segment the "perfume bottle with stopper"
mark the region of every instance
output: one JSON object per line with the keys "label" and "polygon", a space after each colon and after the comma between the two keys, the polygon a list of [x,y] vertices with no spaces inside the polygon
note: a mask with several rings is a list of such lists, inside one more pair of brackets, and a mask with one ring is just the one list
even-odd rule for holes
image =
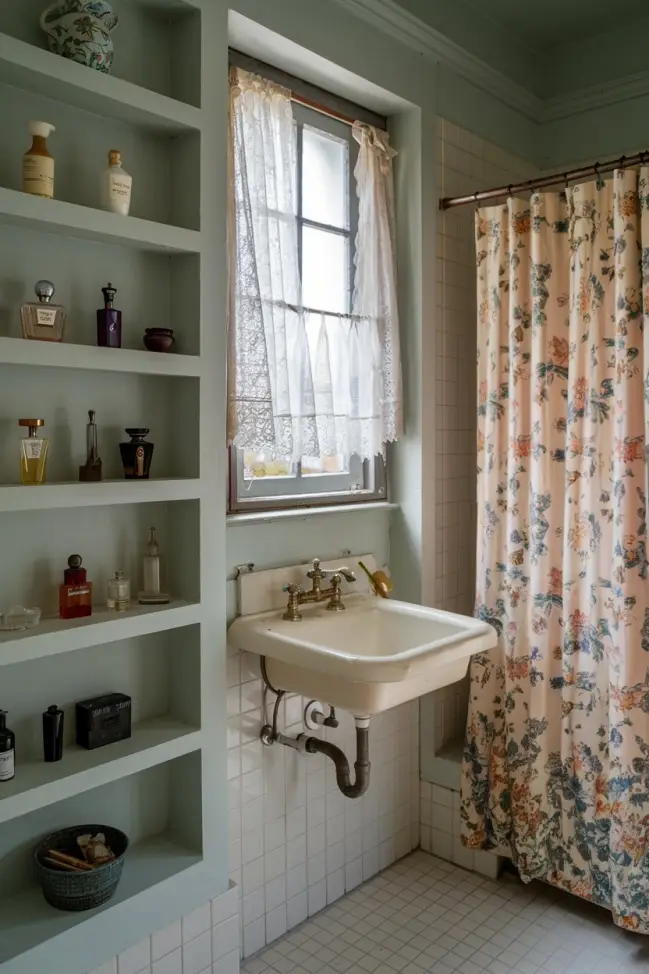
{"label": "perfume bottle with stopper", "polygon": [[0,783],[13,779],[15,775],[15,735],[6,725],[6,712],[0,709]]}
{"label": "perfume bottle with stopper", "polygon": [[86,429],[86,436],[87,458],[85,464],[79,467],[79,480],[82,482],[98,482],[102,480],[102,462],[98,454],[98,445],[97,426],[95,420],[95,410],[88,410],[89,420]]}
{"label": "perfume bottle with stopper", "polygon": [[129,214],[132,188],[132,177],[126,173],[122,167],[121,151],[111,149],[108,155],[109,167],[102,175],[102,207],[115,213],[126,216]]}
{"label": "perfume bottle with stopper", "polygon": [[46,466],[49,444],[49,439],[38,435],[38,429],[44,425],[44,420],[35,418],[23,418],[18,421],[20,427],[27,427],[29,432],[27,437],[23,437],[21,441],[20,468],[22,483],[30,485],[40,484],[45,481]]}
{"label": "perfume bottle with stopper", "polygon": [[51,133],[55,131],[55,127],[48,123],[40,121],[29,121],[29,131],[32,137],[32,145],[23,158],[23,189],[25,193],[46,198],[53,198],[54,192],[54,159],[47,148],[47,139]]}
{"label": "perfume bottle with stopper", "polygon": [[64,712],[55,705],[51,705],[42,715],[43,746],[44,760],[47,763],[61,761],[63,752],[63,744]]}
{"label": "perfume bottle with stopper", "polygon": [[39,302],[24,302],[21,307],[21,318],[23,338],[45,341],[62,342],[67,313],[65,308],[61,305],[53,304],[51,300],[55,292],[55,287],[49,280],[38,280],[34,288]]}
{"label": "perfume bottle with stopper", "polygon": [[130,606],[130,581],[126,578],[123,571],[118,570],[108,583],[107,594],[107,609],[115,611],[126,611]]}
{"label": "perfume bottle with stopper", "polygon": [[146,428],[128,428],[124,430],[131,439],[129,443],[120,443],[120,449],[125,479],[149,479],[149,474],[154,448],[154,444],[147,442],[145,438],[150,430]]}
{"label": "perfume bottle with stopper", "polygon": [[148,605],[165,604],[171,602],[168,594],[161,592],[160,573],[160,559],[159,546],[156,539],[156,528],[151,526],[147,550],[143,560],[143,591],[139,592],[138,600],[140,604]]}
{"label": "perfume bottle with stopper", "polygon": [[104,308],[97,310],[97,345],[102,347],[121,348],[122,312],[114,308],[113,304],[117,290],[109,281],[107,286],[101,289],[104,296]]}
{"label": "perfume bottle with stopper", "polygon": [[82,558],[77,554],[73,554],[68,559],[68,567],[64,571],[64,582],[59,588],[59,618],[68,620],[90,616],[92,612],[92,583],[87,581],[86,569],[82,567]]}

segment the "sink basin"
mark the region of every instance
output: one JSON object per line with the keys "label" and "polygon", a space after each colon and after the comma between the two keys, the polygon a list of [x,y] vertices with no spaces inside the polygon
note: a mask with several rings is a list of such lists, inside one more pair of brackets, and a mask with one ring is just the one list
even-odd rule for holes
{"label": "sink basin", "polygon": [[495,629],[476,619],[395,600],[384,600],[368,594],[345,594],[346,612],[328,612],[325,603],[301,606],[302,621],[294,622],[282,620],[283,609],[241,616],[229,627],[228,640],[231,646],[264,656],[269,680],[273,686],[317,699],[350,712],[359,717],[375,714],[459,680],[466,674],[471,655],[493,648],[497,639]]}

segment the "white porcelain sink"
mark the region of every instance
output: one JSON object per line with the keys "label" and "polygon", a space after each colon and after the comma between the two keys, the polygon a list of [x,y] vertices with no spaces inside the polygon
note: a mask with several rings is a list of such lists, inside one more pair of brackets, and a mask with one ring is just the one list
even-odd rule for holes
{"label": "white porcelain sink", "polygon": [[232,647],[249,651],[265,657],[268,677],[273,686],[317,699],[350,712],[355,716],[368,716],[385,710],[461,679],[466,673],[471,655],[494,647],[498,636],[492,627],[476,619],[395,600],[384,600],[369,594],[344,594],[345,612],[331,612],[322,604],[300,606],[302,618],[298,623],[282,620],[283,609],[241,616],[229,627],[228,640]]}

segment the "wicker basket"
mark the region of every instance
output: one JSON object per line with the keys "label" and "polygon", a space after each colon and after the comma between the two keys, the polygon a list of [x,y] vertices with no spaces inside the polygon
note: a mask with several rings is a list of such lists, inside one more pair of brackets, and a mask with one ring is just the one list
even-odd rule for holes
{"label": "wicker basket", "polygon": [[[104,825],[91,824],[63,829],[45,837],[34,850],[34,859],[37,875],[47,902],[57,909],[69,911],[84,911],[100,906],[112,897],[120,880],[124,862],[124,855],[128,846],[128,837],[120,830]],[[86,834],[96,835],[99,831],[105,835],[107,844],[116,856],[114,860],[87,872],[75,873],[67,872],[51,867],[42,861],[48,850],[55,850],[76,856],[80,855],[76,837]]]}

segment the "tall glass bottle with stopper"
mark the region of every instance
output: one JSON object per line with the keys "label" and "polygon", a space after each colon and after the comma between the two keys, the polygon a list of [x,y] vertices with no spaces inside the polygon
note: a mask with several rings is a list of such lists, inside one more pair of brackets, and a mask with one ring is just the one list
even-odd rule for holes
{"label": "tall glass bottle with stopper", "polygon": [[98,482],[102,480],[102,462],[98,454],[98,441],[97,426],[95,420],[96,413],[93,409],[88,411],[89,420],[86,429],[86,440],[87,456],[86,461],[83,465],[79,467],[79,480],[82,482]]}
{"label": "tall glass bottle with stopper", "polygon": [[49,443],[49,439],[38,435],[39,428],[44,426],[44,420],[35,418],[23,418],[18,420],[19,426],[28,428],[28,436],[21,438],[20,469],[22,483],[30,485],[41,484],[45,481],[46,465]]}
{"label": "tall glass bottle with stopper", "polygon": [[170,596],[161,591],[160,572],[160,556],[155,527],[151,527],[149,539],[143,562],[143,591],[139,592],[138,600],[140,604],[147,605],[166,604],[170,602]]}

